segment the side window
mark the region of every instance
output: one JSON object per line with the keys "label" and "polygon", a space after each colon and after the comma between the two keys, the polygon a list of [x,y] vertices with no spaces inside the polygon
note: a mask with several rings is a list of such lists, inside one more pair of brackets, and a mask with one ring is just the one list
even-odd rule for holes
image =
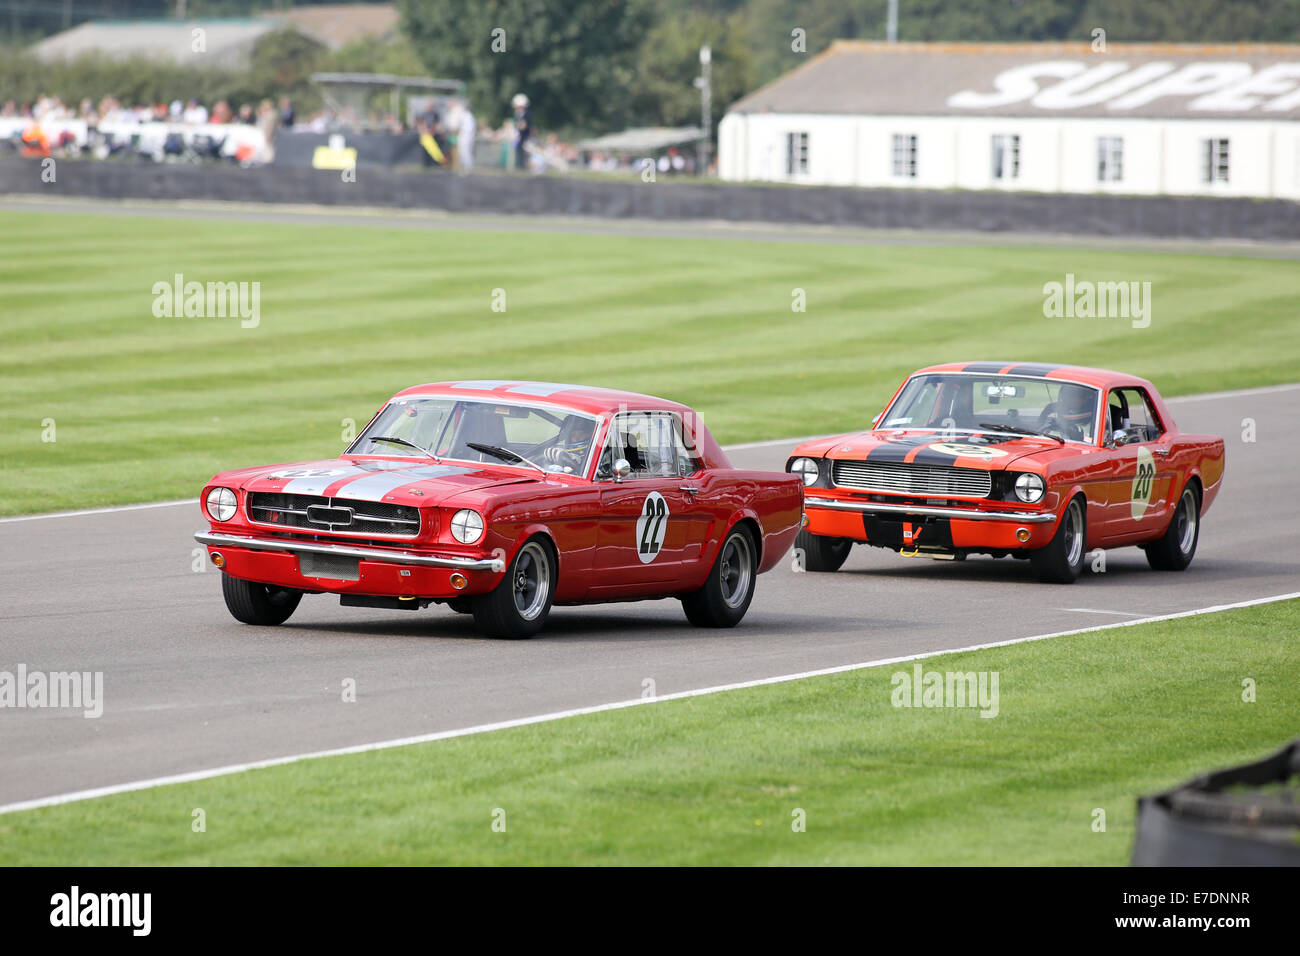
{"label": "side window", "polygon": [[630,412],[616,416],[612,425],[606,447],[602,453],[600,472],[602,476],[612,473],[612,463],[620,458],[626,459],[631,466],[630,479],[671,477],[679,474],[678,448],[684,450],[679,423],[672,414],[657,412]]}
{"label": "side window", "polygon": [[703,468],[703,462],[698,449],[694,445],[693,438],[685,434],[681,420],[675,416],[671,416],[675,436],[677,475],[683,477],[693,474]]}
{"label": "side window", "polygon": [[[1136,441],[1146,442],[1158,440],[1164,430],[1161,422],[1144,390],[1132,388],[1112,392],[1108,412],[1112,429],[1122,427],[1132,435],[1136,435]],[[1119,423],[1112,421],[1117,417],[1121,418]],[[1119,405],[1118,417],[1116,410]]]}

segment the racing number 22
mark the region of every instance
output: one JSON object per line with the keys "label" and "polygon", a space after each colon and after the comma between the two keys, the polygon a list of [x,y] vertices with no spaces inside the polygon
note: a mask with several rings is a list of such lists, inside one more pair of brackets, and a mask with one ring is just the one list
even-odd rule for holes
{"label": "racing number 22", "polygon": [[660,532],[668,513],[666,501],[659,494],[652,494],[646,498],[642,515],[640,543],[640,555],[653,555],[658,553],[664,537]]}

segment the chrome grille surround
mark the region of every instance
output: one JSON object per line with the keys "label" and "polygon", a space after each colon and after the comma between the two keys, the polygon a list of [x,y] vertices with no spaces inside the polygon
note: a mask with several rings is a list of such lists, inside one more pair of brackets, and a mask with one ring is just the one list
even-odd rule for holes
{"label": "chrome grille surround", "polygon": [[247,495],[246,508],[249,521],[259,525],[300,532],[407,538],[419,537],[421,529],[421,512],[417,507],[351,499],[269,492],[251,492]]}

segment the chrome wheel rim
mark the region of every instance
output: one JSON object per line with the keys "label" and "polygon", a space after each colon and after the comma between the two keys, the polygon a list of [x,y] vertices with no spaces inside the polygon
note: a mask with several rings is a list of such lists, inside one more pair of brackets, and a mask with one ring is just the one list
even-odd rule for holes
{"label": "chrome wheel rim", "polygon": [[1189,554],[1195,540],[1197,528],[1197,519],[1194,495],[1189,489],[1184,494],[1175,518],[1180,551],[1184,554]]}
{"label": "chrome wheel rim", "polygon": [[1068,564],[1072,567],[1081,561],[1083,548],[1083,535],[1081,534],[1079,508],[1077,502],[1071,502],[1064,519],[1064,545]]}
{"label": "chrome wheel rim", "polygon": [[515,607],[521,618],[531,621],[540,615],[547,601],[550,577],[549,560],[543,547],[536,542],[528,542],[521,550],[511,570],[512,588]]}
{"label": "chrome wheel rim", "polygon": [[719,575],[723,601],[728,607],[735,608],[743,604],[749,592],[753,574],[752,550],[748,536],[739,532],[732,535],[726,540],[720,558]]}

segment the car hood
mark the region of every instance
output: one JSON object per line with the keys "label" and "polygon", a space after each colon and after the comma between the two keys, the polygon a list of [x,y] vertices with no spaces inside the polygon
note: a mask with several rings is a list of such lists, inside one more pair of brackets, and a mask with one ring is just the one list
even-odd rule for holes
{"label": "car hood", "polygon": [[1046,437],[997,435],[961,430],[940,434],[933,431],[898,429],[879,429],[872,431],[823,439],[802,446],[798,453],[837,460],[944,465],[993,471],[1007,469],[1015,462],[1020,470],[1034,470],[1063,455],[1077,454],[1081,447],[1061,444]]}
{"label": "car hood", "polygon": [[219,477],[234,478],[246,491],[311,495],[368,501],[381,501],[418,507],[442,504],[461,494],[505,485],[535,483],[540,478],[522,474],[518,470],[482,464],[450,462],[440,464],[432,462],[367,458],[343,458],[249,469]]}

